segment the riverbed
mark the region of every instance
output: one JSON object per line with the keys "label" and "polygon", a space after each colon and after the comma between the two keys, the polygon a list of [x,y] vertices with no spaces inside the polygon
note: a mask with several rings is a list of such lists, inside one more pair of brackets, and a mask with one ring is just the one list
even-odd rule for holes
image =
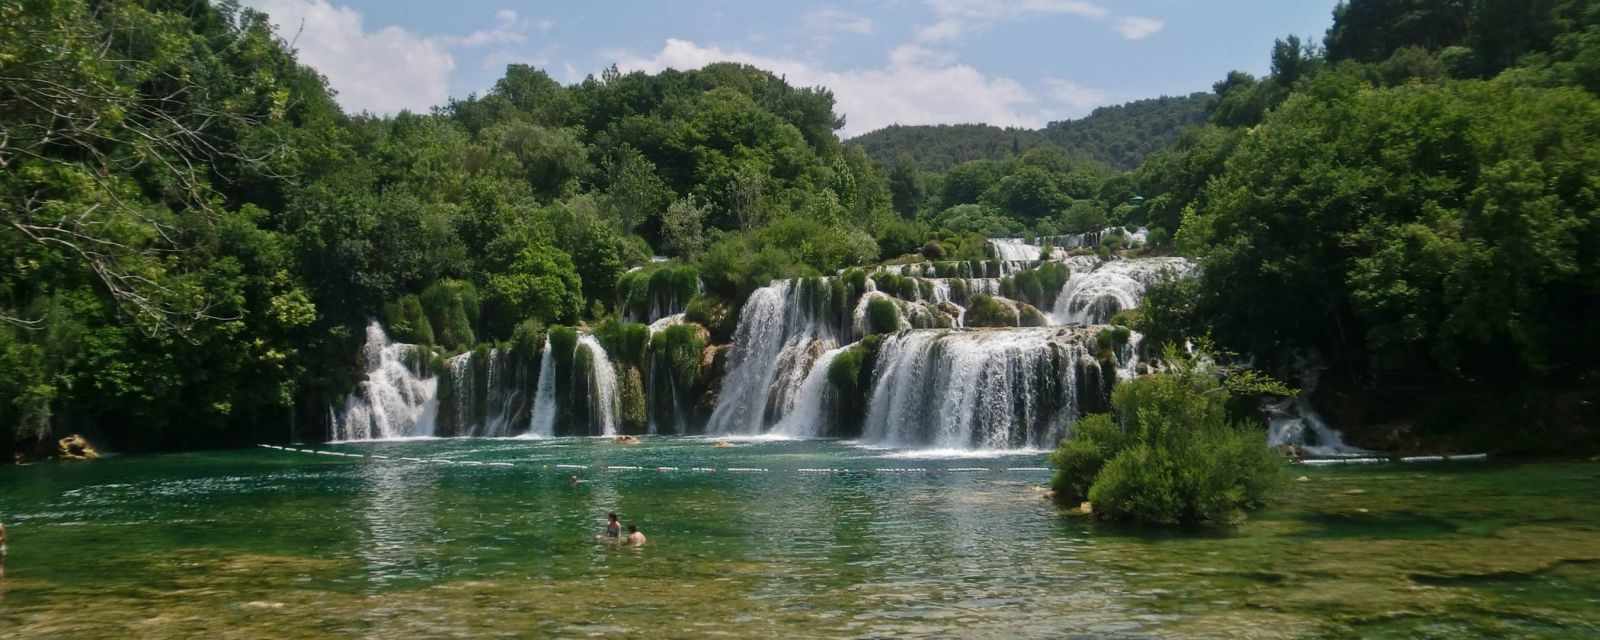
{"label": "riverbed", "polygon": [[[0,521],[9,527],[10,552],[0,584],[0,637],[124,638],[507,637],[913,637],[1038,638],[1600,637],[1600,463],[1518,464],[1494,462],[1291,469],[1284,497],[1231,532],[1172,533],[1113,527],[1062,514],[1043,494],[1049,477],[1044,453],[901,452],[819,440],[745,440],[719,448],[711,438],[651,438],[632,446],[592,438],[422,440],[112,458],[92,463],[0,467]],[[619,547],[594,540],[612,510],[650,537],[642,549]]]}

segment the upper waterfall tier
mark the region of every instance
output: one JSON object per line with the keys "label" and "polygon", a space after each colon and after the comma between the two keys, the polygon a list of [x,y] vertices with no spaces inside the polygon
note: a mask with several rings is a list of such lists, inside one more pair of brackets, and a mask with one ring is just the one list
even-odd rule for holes
{"label": "upper waterfall tier", "polygon": [[1192,263],[1182,257],[1120,259],[1106,262],[1087,272],[1074,269],[1070,278],[1056,297],[1052,316],[1055,324],[1105,324],[1119,311],[1138,307],[1147,287],[1163,278],[1188,276],[1193,268]]}

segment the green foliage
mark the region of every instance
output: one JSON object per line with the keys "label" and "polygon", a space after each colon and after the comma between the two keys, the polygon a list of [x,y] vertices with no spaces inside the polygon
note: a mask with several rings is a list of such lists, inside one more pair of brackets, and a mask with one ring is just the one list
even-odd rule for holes
{"label": "green foliage", "polygon": [[434,329],[435,337],[439,345],[456,352],[467,350],[477,343],[473,320],[478,317],[478,295],[470,283],[454,280],[443,280],[425,289],[418,299],[428,318],[429,323]]}
{"label": "green foliage", "polygon": [[417,295],[402,296],[398,302],[386,306],[385,323],[389,333],[396,340],[408,343],[430,345],[435,343],[435,335],[430,321]]}
{"label": "green foliage", "polygon": [[1014,327],[1019,325],[1020,318],[1017,310],[991,296],[984,294],[972,295],[964,317],[965,325],[969,327]]}
{"label": "green foliage", "polygon": [[777,279],[812,276],[870,263],[878,257],[878,248],[875,241],[863,231],[826,225],[798,216],[788,216],[757,230],[725,235],[712,245],[699,264],[707,289],[728,299],[743,300],[751,292]]}
{"label": "green foliage", "polygon": [[1091,500],[1095,514],[1103,518],[1169,526],[1226,525],[1243,519],[1245,512],[1262,507],[1285,478],[1281,458],[1266,445],[1259,429],[1229,421],[1226,405],[1229,395],[1214,372],[1203,365],[1204,359],[1188,359],[1169,349],[1167,353],[1168,371],[1123,382],[1112,393],[1113,415],[1089,416],[1075,424],[1074,433],[1051,456],[1057,471],[1052,484],[1063,501]]}
{"label": "green foliage", "polygon": [[722,298],[714,294],[705,294],[694,297],[686,307],[685,316],[686,320],[704,327],[709,331],[712,338],[718,342],[730,341],[737,326],[738,311]]}
{"label": "green foliage", "polygon": [[[1365,353],[1378,371],[1450,372],[1467,378],[1509,380],[1588,368],[1599,348],[1574,310],[1595,295],[1600,259],[1582,249],[1600,235],[1587,182],[1600,160],[1594,132],[1600,124],[1600,100],[1578,90],[1518,87],[1504,82],[1457,82],[1374,90],[1347,74],[1324,73],[1289,100],[1240,145],[1225,169],[1205,190],[1210,206],[1186,216],[1178,244],[1201,248],[1207,256],[1196,315],[1213,321],[1217,338],[1226,346],[1256,354],[1312,347],[1327,353]],[[1274,302],[1289,294],[1298,302],[1286,308]]]}
{"label": "green foliage", "polygon": [[867,314],[868,333],[873,334],[893,333],[899,329],[899,309],[894,300],[883,297],[875,297],[868,301]]}
{"label": "green foliage", "polygon": [[664,358],[669,364],[671,373],[679,389],[684,390],[695,389],[701,382],[701,372],[702,357],[706,344],[705,336],[702,329],[694,325],[683,324],[669,327],[653,338],[651,347],[658,358]]}
{"label": "green foliage", "polygon": [[[1092,160],[1122,170],[1134,168],[1152,151],[1165,147],[1185,128],[1202,122],[1213,99],[1210,94],[1199,93],[1188,96],[1166,97],[1134,101],[1127,104],[1098,108],[1081,119],[1052,122],[1040,130],[1005,128],[981,124],[907,126],[895,125],[852,138],[849,145],[858,145],[881,164],[889,166],[902,154],[915,158],[921,170],[939,172],[974,162],[1005,160],[1037,147],[1045,146],[1059,149],[1072,156]],[[947,200],[946,206],[975,200]]]}
{"label": "green foliage", "polygon": [[614,364],[638,368],[644,365],[650,348],[651,336],[648,326],[644,324],[611,320],[607,320],[596,327],[593,334],[605,349]]}

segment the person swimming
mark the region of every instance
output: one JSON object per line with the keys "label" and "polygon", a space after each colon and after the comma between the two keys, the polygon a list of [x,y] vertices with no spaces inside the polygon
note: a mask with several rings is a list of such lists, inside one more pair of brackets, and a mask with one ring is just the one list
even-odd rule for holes
{"label": "person swimming", "polygon": [[605,529],[605,537],[613,539],[618,539],[621,535],[621,525],[618,517],[615,512],[608,513],[608,523]]}
{"label": "person swimming", "polygon": [[628,525],[629,534],[627,538],[627,544],[635,547],[644,545],[647,541],[645,535],[633,524]]}

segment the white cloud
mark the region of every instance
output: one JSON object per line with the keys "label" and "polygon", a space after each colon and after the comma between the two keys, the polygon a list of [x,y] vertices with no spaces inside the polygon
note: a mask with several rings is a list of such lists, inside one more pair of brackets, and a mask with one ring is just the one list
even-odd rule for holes
{"label": "white cloud", "polygon": [[1046,85],[1049,91],[1049,95],[1057,102],[1070,107],[1071,115],[1080,115],[1107,103],[1109,96],[1104,90],[1088,87],[1067,80],[1051,78],[1046,80]]}
{"label": "white cloud", "polygon": [[848,33],[860,35],[869,35],[873,33],[873,22],[867,17],[833,8],[825,8],[810,12],[803,19],[806,28],[813,31],[827,33]]}
{"label": "white cloud", "polygon": [[1162,20],[1144,17],[1131,16],[1120,18],[1116,24],[1116,30],[1125,38],[1129,40],[1141,40],[1162,30],[1166,24]]}
{"label": "white cloud", "polygon": [[449,81],[456,64],[444,42],[392,26],[369,31],[364,24],[362,14],[351,8],[334,6],[326,0],[245,0],[245,4],[268,13],[280,36],[294,44],[301,62],[313,67],[326,76],[338,95],[337,100],[347,110],[392,113],[405,109],[423,111],[446,102],[449,94]]}
{"label": "white cloud", "polygon": [[916,35],[919,42],[934,43],[954,40],[966,33],[984,30],[999,22],[1020,19],[1032,15],[1073,15],[1100,21],[1112,19],[1112,27],[1127,40],[1141,40],[1162,30],[1166,24],[1160,19],[1135,16],[1113,17],[1110,10],[1097,3],[1080,0],[926,0],[932,10],[936,21],[918,29]]}
{"label": "white cloud", "polygon": [[957,63],[947,55],[914,44],[894,48],[885,67],[830,71],[802,61],[696,44],[689,40],[668,39],[662,49],[647,57],[618,52],[615,59],[620,69],[656,72],[669,68],[684,70],[699,68],[714,62],[729,61],[754,65],[786,78],[790,84],[798,86],[824,86],[834,91],[838,112],[846,116],[847,124],[841,135],[849,137],[894,124],[985,123],[1001,126],[1037,127],[1066,115],[1076,115],[1105,101],[1105,93],[1063,81],[1052,81],[1043,97],[1011,78],[986,75],[971,66]]}
{"label": "white cloud", "polygon": [[1097,19],[1106,17],[1109,13],[1107,9],[1095,3],[1077,0],[928,0],[929,6],[933,9],[936,19],[933,24],[920,28],[917,32],[918,40],[924,42],[936,42],[954,39],[967,32],[982,30],[998,22],[1020,18],[1032,14],[1073,15]]}
{"label": "white cloud", "polygon": [[528,37],[527,32],[530,26],[527,20],[521,18],[515,10],[502,9],[496,12],[496,24],[491,28],[475,31],[463,37],[452,39],[451,44],[464,47],[475,47],[491,45],[519,44],[525,42]]}

